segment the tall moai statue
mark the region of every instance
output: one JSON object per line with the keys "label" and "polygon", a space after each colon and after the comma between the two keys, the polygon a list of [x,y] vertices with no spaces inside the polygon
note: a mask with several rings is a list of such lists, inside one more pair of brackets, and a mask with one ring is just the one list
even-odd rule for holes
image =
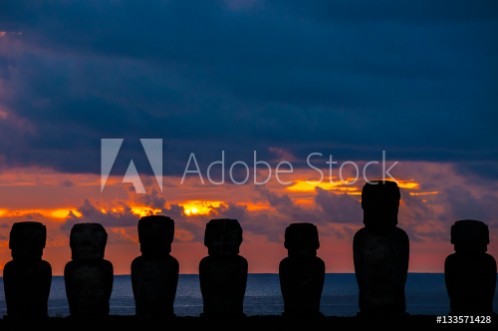
{"label": "tall moai statue", "polygon": [[488,227],[485,223],[474,220],[462,220],[456,222],[451,228],[451,242],[454,246],[455,252],[447,257],[445,263],[445,278],[447,290],[450,301],[450,313],[453,315],[491,315],[493,312],[493,299],[496,285],[497,267],[494,257],[486,253],[489,242],[489,231]]}
{"label": "tall moai statue", "polygon": [[172,242],[174,237],[174,222],[170,217],[155,215],[157,216],[147,216],[140,219],[138,225],[139,242],[142,255],[134,259],[131,268],[132,283],[136,307],[136,316],[157,318],[174,316],[174,311],[173,307],[178,280],[179,264],[177,260],[170,255]]}
{"label": "tall moai statue", "polygon": [[324,282],[325,268],[325,263],[317,256],[317,249],[320,247],[317,227],[310,223],[294,223],[287,227],[285,234],[285,241],[284,245],[288,252],[288,257],[284,258],[280,263],[279,270],[280,284],[284,302],[284,316],[297,317],[301,316],[306,317],[316,317],[321,316],[320,309],[320,302]]}
{"label": "tall moai statue", "polygon": [[104,259],[104,255],[107,238],[107,234],[103,226],[97,223],[80,223],[74,225],[71,231],[70,238],[70,244],[72,255],[72,260],[65,265],[64,275],[67,297],[69,305],[71,317],[96,318],[106,317],[109,313],[109,302],[112,290],[113,282],[113,268],[112,263]]}
{"label": "tall moai statue", "polygon": [[46,228],[42,223],[29,221],[14,223],[11,229],[10,235],[9,246],[13,260],[9,261],[4,267],[3,274],[4,287],[8,318],[29,319],[39,319],[48,317],[48,309],[47,305],[51,286],[52,270],[50,264],[46,261],[42,260],[43,251],[46,244]]}
{"label": "tall moai statue", "polygon": [[204,243],[208,248],[208,256],[203,258],[200,263],[199,268],[200,284],[204,307],[203,312],[203,316],[210,317],[240,317],[244,316],[243,309],[243,303],[246,287],[248,268],[248,264],[245,258],[239,255],[239,248],[243,240],[242,235],[242,229],[238,221],[234,219],[213,219],[206,226]]}
{"label": "tall moai statue", "polygon": [[409,239],[406,233],[397,226],[398,220],[398,211],[400,199],[400,192],[396,183],[388,181],[376,181],[365,184],[362,193],[362,206],[364,213],[364,227],[357,232],[354,237],[353,248],[354,261],[356,276],[359,288],[359,296],[360,316],[386,318],[396,317],[404,315],[406,310],[405,295],[405,285],[407,276],[409,257]]}

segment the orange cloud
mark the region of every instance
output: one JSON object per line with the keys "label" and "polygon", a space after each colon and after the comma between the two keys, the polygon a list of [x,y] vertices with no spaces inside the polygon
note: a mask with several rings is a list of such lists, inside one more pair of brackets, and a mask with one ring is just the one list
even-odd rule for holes
{"label": "orange cloud", "polygon": [[184,214],[188,216],[205,215],[209,215],[213,209],[218,208],[224,203],[221,201],[212,201],[193,200],[180,203],[184,210]]}
{"label": "orange cloud", "polygon": [[408,190],[415,189],[419,189],[421,184],[414,180],[408,180],[396,179],[396,181],[398,185],[399,188],[404,189],[410,189]]}
{"label": "orange cloud", "polygon": [[141,217],[152,215],[156,215],[161,213],[162,211],[161,209],[155,208],[151,208],[147,206],[131,206],[131,209],[132,213]]}
{"label": "orange cloud", "polygon": [[409,195],[412,196],[420,196],[437,195],[441,193],[438,191],[430,191],[428,192],[409,192]]}
{"label": "orange cloud", "polygon": [[354,195],[361,194],[360,189],[356,186],[349,185],[349,183],[353,182],[355,178],[348,178],[343,181],[317,181],[299,180],[295,180],[291,186],[286,187],[287,191],[292,192],[314,192],[317,187],[329,191],[337,191],[342,194],[344,193]]}
{"label": "orange cloud", "polygon": [[81,213],[75,207],[71,208],[70,206],[65,208],[51,209],[17,209],[13,210],[5,209],[0,209],[0,217],[23,217],[33,215],[39,215],[51,219],[58,221],[64,221],[71,213],[77,217],[81,217]]}

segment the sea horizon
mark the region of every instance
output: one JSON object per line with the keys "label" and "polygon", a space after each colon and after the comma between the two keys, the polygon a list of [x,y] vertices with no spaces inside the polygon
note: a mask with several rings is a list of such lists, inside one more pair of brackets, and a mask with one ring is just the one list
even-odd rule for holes
{"label": "sea horizon", "polygon": [[[280,273],[276,272],[249,272],[248,275],[277,275]],[[408,275],[413,274],[440,274],[444,275],[444,272],[409,272]],[[325,275],[344,274],[351,275],[355,275],[355,273],[353,272],[326,272]],[[196,273],[181,273],[180,271],[179,276],[197,276],[200,274]],[[131,274],[124,274],[118,273],[120,274],[114,274],[114,277],[127,276],[131,276]],[[52,276],[53,278],[58,277],[64,277],[64,275],[60,274],[53,274]],[[3,276],[0,276],[0,279],[3,279]]]}
{"label": "sea horizon", "polygon": [[[414,315],[447,315],[449,311],[449,303],[444,280],[444,273],[409,273],[405,288],[407,309],[407,313]],[[358,303],[358,289],[355,273],[326,273],[321,302],[321,312],[326,316],[356,316],[359,310]],[[283,311],[283,301],[280,289],[278,273],[251,273],[248,275],[247,286],[244,301],[244,311],[247,316],[266,315],[280,315]],[[202,312],[202,298],[200,290],[198,274],[180,274],[174,306],[175,315],[180,316],[199,316]],[[113,289],[110,301],[110,314],[127,316],[136,314],[130,275],[114,275]],[[50,317],[64,317],[70,315],[65,292],[64,277],[57,275],[53,276],[48,308]],[[6,310],[4,292],[0,290],[0,316],[6,315]],[[498,298],[495,294],[494,303],[494,312],[498,307]],[[3,287],[3,278],[0,278],[1,287]]]}

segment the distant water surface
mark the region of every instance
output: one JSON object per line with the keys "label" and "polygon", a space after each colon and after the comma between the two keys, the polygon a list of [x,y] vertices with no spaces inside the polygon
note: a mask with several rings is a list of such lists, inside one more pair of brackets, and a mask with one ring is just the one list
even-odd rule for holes
{"label": "distant water surface", "polygon": [[[429,274],[411,273],[408,277],[406,288],[407,311],[412,314],[445,315],[449,310],[449,303],[444,282],[444,274]],[[283,301],[281,295],[278,274],[249,274],[244,305],[244,310],[247,315],[277,315],[283,312]],[[327,274],[321,301],[321,310],[323,314],[330,316],[354,316],[358,311],[358,289],[354,274]],[[202,311],[202,298],[200,292],[198,275],[180,275],[175,303],[175,313],[180,316],[198,316]],[[115,276],[111,304],[111,314],[118,315],[133,315],[135,311],[130,276]],[[69,314],[66,297],[63,277],[53,277],[49,303],[49,315],[63,317]],[[0,278],[0,316],[6,315],[6,308],[3,287],[3,279]],[[495,294],[494,305],[495,311],[497,311],[498,299]]]}

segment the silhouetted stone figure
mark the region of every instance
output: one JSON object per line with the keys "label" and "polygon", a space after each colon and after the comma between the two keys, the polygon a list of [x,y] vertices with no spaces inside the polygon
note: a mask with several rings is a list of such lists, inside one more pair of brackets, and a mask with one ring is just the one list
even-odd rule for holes
{"label": "silhouetted stone figure", "polygon": [[486,253],[489,242],[489,233],[488,226],[483,222],[472,220],[462,220],[456,222],[451,229],[451,242],[454,246],[455,252],[447,257],[445,263],[445,277],[446,285],[450,301],[450,313],[453,315],[491,315],[493,310],[493,300],[496,283],[497,268],[495,259],[490,255]]}
{"label": "silhouetted stone figure", "polygon": [[213,219],[206,226],[204,243],[208,248],[208,256],[202,259],[199,266],[200,285],[204,303],[203,316],[210,317],[243,317],[243,302],[245,293],[248,269],[248,264],[245,258],[239,255],[239,248],[242,241],[242,229],[237,220],[231,219]]}
{"label": "silhouetted stone figure", "polygon": [[66,290],[70,311],[71,317],[97,318],[106,317],[109,313],[109,301],[112,290],[113,280],[113,268],[112,263],[104,259],[104,253],[107,240],[107,234],[103,226],[97,223],[80,223],[74,225],[71,231],[70,239],[70,243],[72,254],[72,261],[68,262],[65,267],[64,274]]}
{"label": "silhouetted stone figure", "polygon": [[320,301],[324,282],[325,268],[324,262],[316,256],[319,245],[318,231],[315,225],[308,223],[296,223],[288,226],[285,232],[285,241],[284,245],[288,251],[288,257],[284,258],[280,263],[279,270],[280,284],[284,302],[284,315],[294,317],[314,317],[321,316],[320,311]]}
{"label": "silhouetted stone figure", "polygon": [[364,211],[364,221],[365,227],[359,230],[354,236],[353,251],[356,276],[359,287],[359,296],[360,316],[384,318],[403,316],[406,308],[404,291],[407,275],[409,256],[409,240],[407,234],[401,229],[397,227],[398,219],[397,219],[400,197],[400,192],[396,183],[387,181],[376,181],[365,185],[362,192],[362,207]]}
{"label": "silhouetted stone figure", "polygon": [[174,236],[174,222],[170,217],[156,215],[144,217],[139,220],[138,226],[138,230],[140,245],[142,256],[135,258],[131,266],[133,290],[136,307],[136,315],[143,317],[169,317],[174,316],[173,305],[175,297],[178,280],[179,266],[178,261],[170,255],[171,246]]}
{"label": "silhouetted stone figure", "polygon": [[43,251],[46,243],[46,227],[42,224],[38,222],[22,222],[18,223],[14,223],[11,229],[10,236],[9,246],[13,260],[8,262],[5,266],[3,272],[4,287],[7,310],[7,314],[8,318],[36,319],[48,317],[47,305],[51,284],[52,272],[50,264],[46,261],[42,260]]}

